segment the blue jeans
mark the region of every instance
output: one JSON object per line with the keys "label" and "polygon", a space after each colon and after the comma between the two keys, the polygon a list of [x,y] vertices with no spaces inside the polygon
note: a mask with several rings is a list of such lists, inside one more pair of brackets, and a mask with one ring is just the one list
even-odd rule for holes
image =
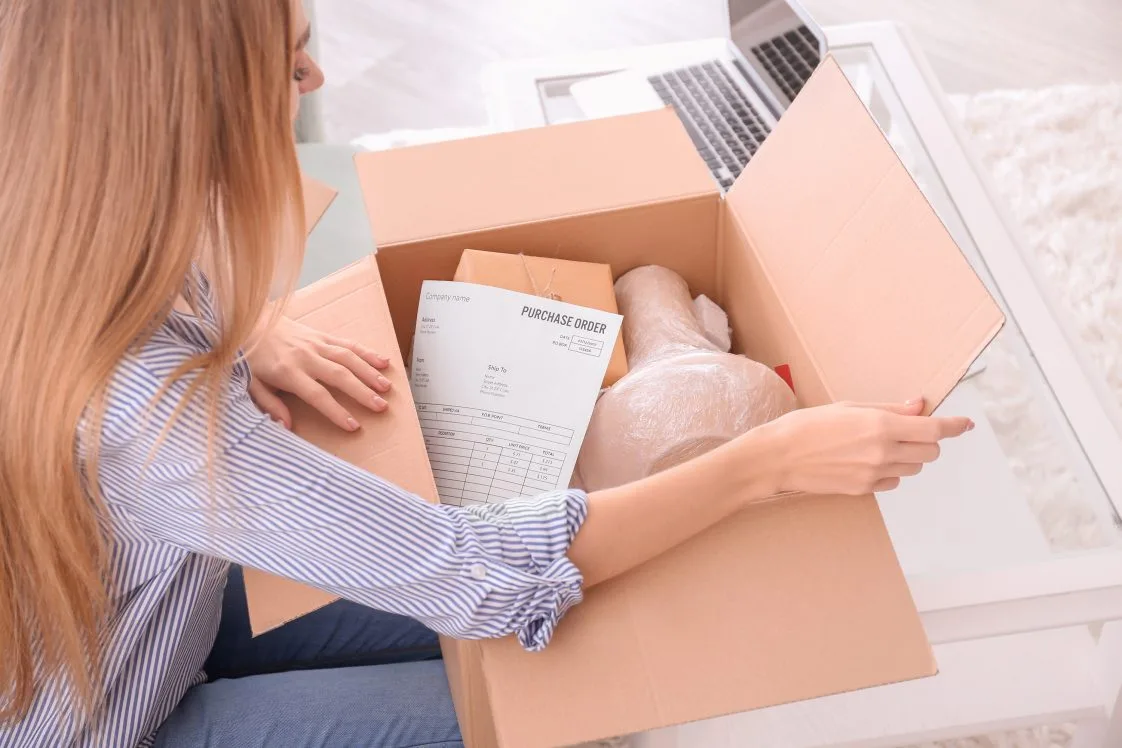
{"label": "blue jeans", "polygon": [[210,681],[190,689],[156,734],[156,748],[197,748],[205,746],[320,748],[463,748],[435,633],[410,619],[377,611],[341,600],[254,639],[250,633],[241,570],[233,567],[229,575],[218,636],[205,667]]}

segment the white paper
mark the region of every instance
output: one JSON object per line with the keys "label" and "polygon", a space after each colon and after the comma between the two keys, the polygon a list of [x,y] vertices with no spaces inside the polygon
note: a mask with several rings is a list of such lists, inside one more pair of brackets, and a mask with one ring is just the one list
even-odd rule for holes
{"label": "white paper", "polygon": [[619,315],[492,287],[457,282],[427,281],[422,285],[411,367],[411,386],[441,502],[458,505],[486,504],[567,487],[622,323]]}

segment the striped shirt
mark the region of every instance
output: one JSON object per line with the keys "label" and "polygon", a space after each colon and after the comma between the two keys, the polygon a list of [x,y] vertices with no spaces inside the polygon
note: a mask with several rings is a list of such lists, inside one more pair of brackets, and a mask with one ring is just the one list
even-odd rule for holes
{"label": "striped shirt", "polygon": [[[432,504],[316,448],[272,422],[257,409],[248,395],[249,368],[239,362],[221,402],[215,469],[208,466],[206,405],[190,397],[157,449],[157,441],[177,406],[185,402],[187,381],[179,381],[155,401],[169,374],[183,361],[208,347],[207,323],[175,311],[144,348],[120,361],[111,385],[97,477],[104,498],[115,604],[107,632],[99,707],[92,722],[83,725],[74,717],[65,686],[56,679],[43,684],[25,720],[0,727],[0,746],[130,746],[150,744],[156,730],[190,687],[206,680],[201,669],[217,633],[226,576],[230,561],[288,577],[368,606],[412,617],[443,634],[459,638],[485,638],[516,634],[524,648],[536,651],[546,646],[561,615],[581,600],[582,577],[565,553],[587,514],[587,496],[575,490],[483,507],[464,508]],[[212,304],[199,303],[201,320],[214,321]]]}

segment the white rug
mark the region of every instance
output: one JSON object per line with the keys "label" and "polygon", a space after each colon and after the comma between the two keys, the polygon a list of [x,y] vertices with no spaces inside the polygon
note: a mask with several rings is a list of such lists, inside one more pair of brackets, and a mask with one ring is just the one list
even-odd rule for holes
{"label": "white rug", "polygon": [[978,154],[992,175],[999,192],[1022,227],[1027,246],[1057,300],[1069,315],[1096,368],[1104,375],[1118,402],[1122,404],[1122,83],[1102,86],[1068,86],[1032,91],[991,92],[955,101]]}
{"label": "white rug", "polygon": [[[1122,236],[1122,85],[1103,86],[1070,86],[1034,91],[993,92],[954,100],[980,159],[992,175],[999,194],[1021,227],[1025,248],[1044,279],[1045,292],[1050,294],[1118,401],[1122,402]],[[977,381],[986,396],[989,416],[1053,548],[1058,551],[1085,549],[1110,543],[1112,530],[1103,520],[1102,501],[1097,508],[1088,498],[1090,489],[1077,483],[1039,404],[1039,396],[1031,392],[1004,335],[986,355],[990,370]]]}
{"label": "white rug", "polygon": [[[1122,404],[1122,84],[1102,86],[1069,86],[1031,91],[998,91],[953,100],[978,155],[992,176],[998,192],[1022,228],[1025,247],[1039,268],[1047,290],[1067,316],[1096,370],[1103,375],[1116,400]],[[1013,461],[1052,546],[1059,551],[1100,546],[1109,540],[1110,528],[1105,528],[1065,467],[1063,458],[1049,451],[1044,422],[1031,406],[1032,397],[1018,377],[1016,360],[997,345],[987,355],[988,414]],[[926,745],[920,748],[1064,748],[1071,744],[1072,727],[1064,725]]]}

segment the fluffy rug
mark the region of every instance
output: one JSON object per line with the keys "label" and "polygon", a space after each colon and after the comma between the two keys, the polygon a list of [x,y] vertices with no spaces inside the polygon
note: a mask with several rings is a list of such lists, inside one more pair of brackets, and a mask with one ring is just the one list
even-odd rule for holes
{"label": "fluffy rug", "polygon": [[[977,154],[992,176],[998,192],[1021,227],[1026,250],[1037,265],[1048,292],[1067,315],[1073,329],[1117,401],[1122,403],[1122,83],[1103,86],[1068,86],[1028,91],[997,91],[953,100]],[[1086,501],[1060,455],[1050,451],[1045,422],[1032,406],[1032,396],[1018,374],[1020,365],[1009,344],[997,344],[987,354],[987,371],[978,383],[985,389],[988,413],[1055,551],[1096,547],[1110,541],[1109,530]],[[1065,748],[1071,744],[1073,727],[1062,725],[925,745],[917,748]]]}
{"label": "fluffy rug", "polygon": [[971,97],[953,99],[983,165],[991,172],[1000,195],[1022,228],[1027,250],[1038,265],[1054,298],[1064,307],[1093,363],[1104,376],[1116,399],[1122,404],[1122,83],[1100,86],[1068,86],[1030,91],[990,92]]}
{"label": "fluffy rug", "polygon": [[[1046,288],[1118,400],[1122,402],[1122,286],[1118,285],[1122,266],[1122,85],[1068,86],[1032,91],[993,92],[954,100],[975,149],[1021,229],[1026,251],[1040,272]],[[987,413],[1053,549],[1061,552],[1102,546],[1111,540],[1112,528],[1085,498],[1089,492],[1075,481],[1022,371],[1029,364],[1017,354],[1008,329],[986,354],[987,372],[976,381],[987,401]]]}

